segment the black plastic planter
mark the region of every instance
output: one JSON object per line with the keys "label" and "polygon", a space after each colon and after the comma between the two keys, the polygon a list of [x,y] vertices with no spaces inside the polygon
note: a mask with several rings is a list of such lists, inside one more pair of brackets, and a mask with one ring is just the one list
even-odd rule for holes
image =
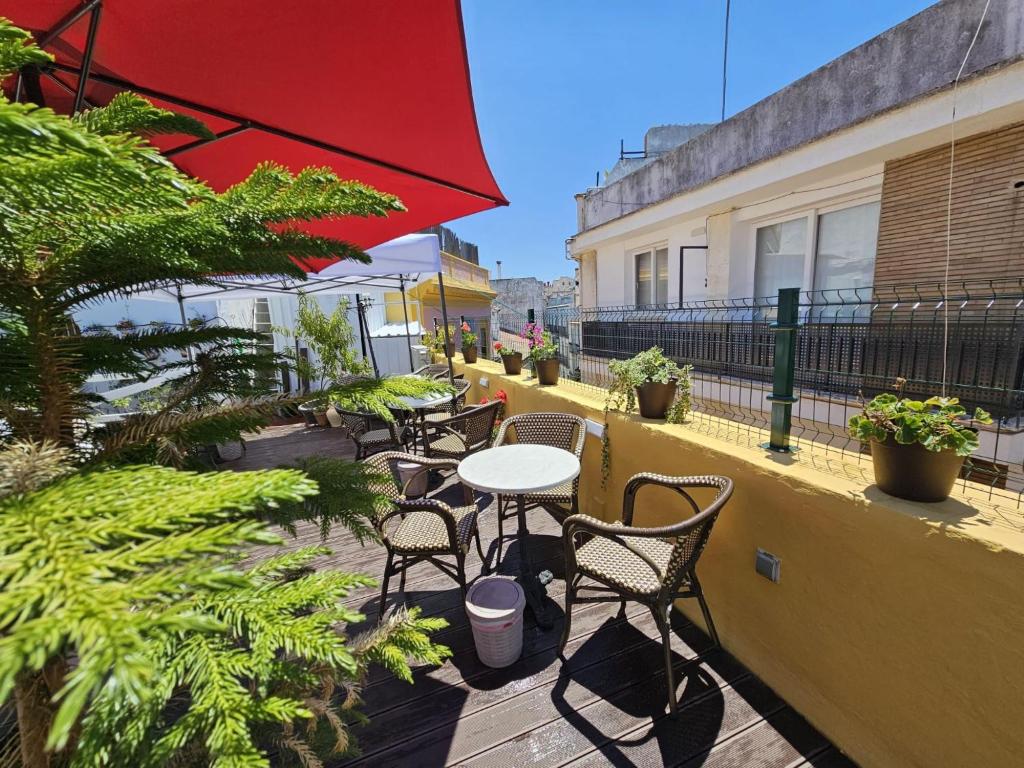
{"label": "black plastic planter", "polygon": [[559,375],[559,361],[557,357],[543,360],[537,360],[534,362],[537,378],[540,385],[553,385],[557,384]]}
{"label": "black plastic planter", "polygon": [[660,419],[665,419],[675,397],[677,381],[673,379],[666,383],[662,383],[649,381],[636,388],[637,397],[640,414],[643,418]]}
{"label": "black plastic planter", "polygon": [[476,363],[477,359],[478,351],[476,346],[468,346],[462,348],[463,357],[466,363]]}
{"label": "black plastic planter", "polygon": [[920,444],[899,444],[891,437],[884,442],[871,441],[871,451],[876,483],[881,490],[895,497],[920,502],[938,502],[947,499],[966,459],[952,450],[937,452],[930,451]]}

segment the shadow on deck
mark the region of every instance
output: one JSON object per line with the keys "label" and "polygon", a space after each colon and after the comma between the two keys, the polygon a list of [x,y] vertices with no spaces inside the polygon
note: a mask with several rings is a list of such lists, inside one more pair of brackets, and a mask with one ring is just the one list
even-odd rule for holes
{"label": "shadow on deck", "polygon": [[[425,615],[445,617],[450,625],[435,638],[452,649],[453,657],[440,668],[416,668],[412,687],[375,668],[362,692],[369,724],[355,731],[361,755],[332,764],[338,766],[433,768],[447,766],[518,768],[525,766],[709,766],[849,768],[852,764],[830,742],[725,650],[711,649],[707,636],[679,613],[672,614],[679,718],[668,718],[660,641],[652,618],[646,609],[632,603],[625,618],[617,617],[617,604],[590,604],[576,607],[564,667],[556,652],[562,628],[563,566],[559,524],[544,510],[529,512],[535,566],[552,570],[556,579],[547,588],[554,627],[542,632],[527,611],[522,658],[508,669],[489,669],[478,661],[457,585],[425,562],[409,572],[404,593],[392,592],[389,600],[420,606]],[[339,430],[311,429],[297,425],[271,428],[249,442],[246,456],[225,466],[238,469],[279,466],[311,454],[352,457],[351,443]],[[383,546],[361,545],[340,529],[327,543],[334,553],[318,562],[318,567],[336,567],[381,576],[385,557]],[[363,588],[348,599],[367,616],[362,629],[371,626],[377,615],[377,590]],[[479,519],[486,554],[493,558],[496,548],[496,507],[490,504]],[[520,553],[509,524],[499,573],[515,574]],[[321,543],[314,525],[300,529],[295,546]],[[474,549],[466,563],[470,578],[479,574],[481,565]],[[456,492],[453,478],[447,478],[440,493]]]}

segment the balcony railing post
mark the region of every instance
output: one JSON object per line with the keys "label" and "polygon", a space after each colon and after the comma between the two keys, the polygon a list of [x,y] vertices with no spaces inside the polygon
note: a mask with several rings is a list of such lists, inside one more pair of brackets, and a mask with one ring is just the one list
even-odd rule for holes
{"label": "balcony railing post", "polygon": [[788,453],[796,450],[790,446],[791,420],[792,405],[798,400],[794,396],[795,364],[799,303],[799,288],[788,288],[779,290],[776,322],[771,325],[774,337],[773,393],[768,397],[772,405],[770,440],[765,446],[770,450],[782,453]]}

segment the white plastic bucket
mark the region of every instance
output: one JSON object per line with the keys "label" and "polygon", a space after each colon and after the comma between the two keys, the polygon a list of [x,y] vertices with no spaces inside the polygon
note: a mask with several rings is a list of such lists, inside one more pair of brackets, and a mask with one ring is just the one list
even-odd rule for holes
{"label": "white plastic bucket", "polygon": [[525,594],[521,586],[512,579],[505,577],[488,577],[479,579],[469,590],[466,600],[466,610],[471,624],[476,650],[480,661],[487,666],[497,668],[506,667],[514,663],[521,656],[523,641],[523,613],[525,605]]}
{"label": "white plastic bucket", "polygon": [[399,461],[397,464],[398,473],[404,489],[406,498],[419,498],[425,495],[427,491],[429,472],[425,470],[423,465],[416,463]]}

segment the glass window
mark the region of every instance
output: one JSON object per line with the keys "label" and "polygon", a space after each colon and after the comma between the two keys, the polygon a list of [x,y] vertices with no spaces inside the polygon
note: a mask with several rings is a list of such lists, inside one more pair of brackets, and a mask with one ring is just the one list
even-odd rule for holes
{"label": "glass window", "polygon": [[668,304],[668,283],[669,279],[668,252],[668,248],[661,248],[656,250],[656,287],[655,304]]}
{"label": "glass window", "polygon": [[649,251],[635,255],[636,266],[635,279],[635,304],[639,306],[651,304],[652,274],[652,255]]}
{"label": "glass window", "polygon": [[756,232],[755,297],[775,297],[781,288],[803,287],[806,246],[807,218],[801,218],[760,228]]}
{"label": "glass window", "polygon": [[880,203],[874,202],[823,214],[818,218],[817,252],[815,262],[814,291],[872,286],[879,224]]}

